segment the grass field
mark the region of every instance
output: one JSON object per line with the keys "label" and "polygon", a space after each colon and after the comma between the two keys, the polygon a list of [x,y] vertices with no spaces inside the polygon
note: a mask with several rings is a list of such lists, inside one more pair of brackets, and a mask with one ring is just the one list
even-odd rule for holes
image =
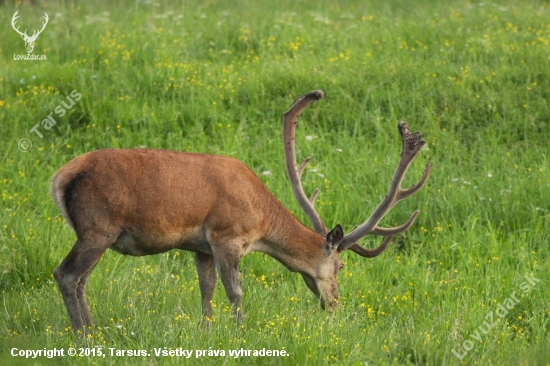
{"label": "grass field", "polygon": [[[0,354],[3,365],[79,364],[203,364],[364,365],[409,364],[550,365],[550,7],[547,2],[398,0],[336,1],[210,1],[167,2],[133,1],[68,2],[55,0],[33,5],[7,2],[0,3],[0,190],[2,198],[0,237]],[[322,88],[326,96],[303,113],[297,132],[297,159],[314,158],[303,177],[307,193],[320,186],[318,209],[328,227],[341,222],[346,232],[365,220],[385,194],[401,149],[396,123],[403,118],[413,131],[422,131],[427,143],[409,171],[405,185],[415,183],[428,161],[435,167],[424,190],[396,206],[381,223],[387,227],[403,223],[415,208],[422,211],[415,224],[382,255],[370,261],[347,251],[341,255],[346,266],[340,273],[340,304],[336,313],[324,313],[299,276],[265,255],[253,253],[241,261],[246,320],[237,327],[219,279],[214,300],[214,318],[209,332],[200,325],[200,295],[192,253],[175,251],[151,257],[125,257],[108,250],[91,276],[87,291],[95,326],[84,341],[74,335],[52,272],[74,244],[75,236],[60,215],[48,193],[51,174],[75,156],[101,147],[146,147],[230,155],[246,163],[282,203],[303,222],[308,222],[295,202],[284,172],[281,138],[281,117],[297,96]],[[38,28],[46,11],[50,21],[37,40],[33,53],[48,56],[46,61],[14,60],[14,55],[26,54],[24,41],[9,25],[15,10],[19,10],[21,30]],[[13,349],[32,350],[86,348],[89,356],[28,359],[12,356]],[[229,350],[285,350],[286,356],[229,356]],[[202,357],[163,357],[154,352],[179,349],[204,351]],[[111,350],[145,350],[150,356],[111,356]],[[26,152],[20,151],[19,140],[27,138],[33,146]],[[41,123],[51,115],[57,123],[48,130]],[[372,248],[380,239],[368,237],[361,244]]]}

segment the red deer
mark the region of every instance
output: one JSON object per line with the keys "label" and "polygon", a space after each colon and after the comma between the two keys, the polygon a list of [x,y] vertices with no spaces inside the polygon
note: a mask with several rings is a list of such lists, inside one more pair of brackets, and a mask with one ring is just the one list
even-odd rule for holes
{"label": "red deer", "polygon": [[[203,317],[212,317],[212,299],[217,269],[235,316],[239,319],[243,317],[241,284],[238,270],[240,259],[251,251],[263,252],[279,261],[291,271],[300,273],[309,289],[318,297],[322,308],[331,311],[336,308],[338,299],[337,274],[343,265],[339,254],[348,248],[362,257],[376,257],[385,250],[393,236],[409,229],[420,211],[415,211],[403,225],[392,228],[381,228],[377,224],[397,202],[419,191],[425,183],[431,170],[429,163],[420,180],[410,188],[401,189],[401,183],[410,164],[425,143],[419,133],[411,134],[404,121],[397,125],[403,142],[400,160],[386,196],[366,221],[345,236],[339,224],[329,232],[314,208],[315,192],[309,200],[302,189],[300,178],[309,158],[297,167],[294,146],[295,127],[300,113],[311,103],[322,98],[324,93],[317,90],[297,99],[283,117],[283,139],[286,170],[295,197],[311,222],[313,230],[300,223],[266,188],[249,168],[236,159],[222,156],[149,149],[104,149],[86,153],[73,159],[54,174],[51,189],[55,203],[76,234],[77,240],[69,254],[54,271],[74,331],[93,324],[85,296],[85,288],[88,277],[104,252],[109,248],[123,254],[139,256],[161,253],[173,249],[194,251],[202,302]],[[386,237],[376,249],[366,249],[355,242],[370,233]]]}

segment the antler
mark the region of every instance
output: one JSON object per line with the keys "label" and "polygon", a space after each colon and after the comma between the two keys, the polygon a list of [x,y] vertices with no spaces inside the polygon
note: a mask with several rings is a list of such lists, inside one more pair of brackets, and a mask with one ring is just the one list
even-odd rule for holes
{"label": "antler", "polygon": [[18,17],[18,11],[15,11],[17,12],[13,15],[11,23],[12,26],[15,31],[22,36],[29,37],[26,34],[26,29],[25,32],[23,33],[19,31],[19,27],[16,28],[16,21]]}
{"label": "antler", "polygon": [[[377,225],[388,211],[398,202],[416,193],[424,186],[432,168],[431,164],[427,165],[419,181],[411,187],[406,189],[400,188],[407,170],[413,160],[421,149],[425,142],[419,132],[412,134],[405,123],[402,120],[398,125],[398,129],[402,139],[402,148],[400,160],[391,182],[390,187],[386,196],[370,216],[365,223],[355,228],[351,233],[344,237],[338,247],[339,252],[349,249],[362,256],[367,257],[375,257],[385,250],[394,235],[402,233],[411,227],[420,211],[415,211],[403,225],[391,228],[382,228]],[[372,249],[366,249],[356,244],[357,240],[371,233],[386,237],[378,248]]]}
{"label": "antler", "polygon": [[[401,156],[386,196],[366,221],[342,239],[338,246],[338,253],[348,249],[364,257],[372,258],[377,256],[385,250],[391,241],[392,237],[405,231],[411,227],[420,211],[415,211],[405,223],[400,226],[389,228],[382,228],[377,225],[391,208],[398,202],[418,192],[425,184],[432,168],[431,164],[427,165],[419,181],[410,188],[403,189],[401,185],[408,168],[425,143],[419,132],[411,133],[406,124],[402,120],[397,126],[402,139],[402,147]],[[284,115],[283,122],[283,138],[285,162],[287,173],[294,195],[300,206],[306,214],[316,232],[324,236],[327,234],[327,230],[314,206],[314,202],[319,190],[315,190],[309,200],[303,190],[300,178],[311,157],[306,158],[297,168],[294,143],[295,139],[295,130],[298,118],[301,112],[314,101],[321,99],[324,95],[322,91],[315,90],[297,99]],[[386,238],[376,249],[366,249],[355,243],[361,238],[372,233]]]}
{"label": "antler", "polygon": [[16,11],[16,12],[12,18],[12,22],[11,23],[14,30],[26,39],[34,41],[38,36],[45,28],[49,20],[49,18],[47,14],[45,12],[44,17],[45,21],[43,23],[43,27],[39,30],[34,30],[32,35],[30,36],[29,37],[26,33],[26,29],[23,33],[19,31],[19,27],[16,28],[16,21],[18,17],[18,11]]}
{"label": "antler", "polygon": [[33,31],[33,35],[29,38],[36,39],[40,33],[44,30],[48,22],[49,18],[47,14],[45,12],[44,17],[45,21],[43,23],[42,30],[41,28],[38,32],[37,30]]}
{"label": "antler", "polygon": [[315,90],[306,95],[295,100],[295,101],[288,111],[284,113],[283,120],[283,143],[286,169],[293,193],[300,206],[304,211],[316,232],[324,236],[327,234],[327,230],[320,217],[314,207],[314,202],[319,191],[317,188],[309,199],[308,199],[302,187],[300,178],[305,168],[312,158],[307,158],[296,168],[296,159],[294,143],[295,139],[295,130],[298,118],[301,112],[309,105],[313,102],[324,97],[323,91]]}

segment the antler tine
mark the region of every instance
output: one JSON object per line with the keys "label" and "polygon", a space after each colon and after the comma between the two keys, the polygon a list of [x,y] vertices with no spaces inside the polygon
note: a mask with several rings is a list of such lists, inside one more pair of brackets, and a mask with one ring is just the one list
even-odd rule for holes
{"label": "antler tine", "polygon": [[307,157],[300,165],[297,169],[297,173],[300,178],[301,178],[303,172],[305,168],[309,163],[311,161],[311,157]]}
{"label": "antler tine", "polygon": [[377,235],[384,236],[396,235],[406,231],[407,230],[411,227],[420,212],[419,210],[416,210],[407,221],[402,225],[397,227],[389,228],[382,228],[377,226],[373,229],[373,233]]}
{"label": "antler tine", "polygon": [[34,30],[32,35],[31,38],[36,37],[43,31],[48,23],[49,18],[47,14],[45,12],[44,17],[45,21],[43,23],[42,29],[38,30]]}
{"label": "antler tine", "polygon": [[[420,133],[411,133],[406,124],[402,120],[398,125],[398,129],[402,139],[402,149],[400,159],[397,167],[392,179],[387,195],[364,223],[354,229],[351,233],[344,237],[338,249],[340,252],[349,248],[349,249],[362,256],[370,257],[378,255],[387,247],[392,236],[403,232],[411,227],[419,213],[419,210],[414,212],[404,225],[391,228],[379,228],[378,224],[388,211],[399,201],[417,192],[424,186],[431,171],[432,165],[428,164],[420,180],[414,185],[407,189],[402,189],[401,185],[408,168],[425,143]],[[356,242],[361,238],[371,233],[387,237],[378,248],[371,250],[360,247]]]}
{"label": "antler tine", "polygon": [[320,190],[319,188],[316,188],[312,194],[309,199],[309,202],[313,205],[314,205],[316,198]]}
{"label": "antler tine", "polygon": [[12,18],[12,19],[11,23],[14,28],[15,26],[16,21],[19,17],[18,12],[18,9],[14,14]]}
{"label": "antler tine", "polygon": [[427,164],[422,176],[417,183],[409,188],[405,189],[402,189],[400,193],[400,199],[403,199],[413,195],[414,194],[420,190],[425,184],[433,167],[433,165],[431,164]]}
{"label": "antler tine", "polygon": [[20,30],[19,32],[19,25],[16,29],[16,21],[19,17],[18,13],[18,9],[14,15],[13,15],[11,23],[13,29],[19,34],[23,36],[24,35],[26,35],[26,29],[24,33],[23,34]]}
{"label": "antler tine", "polygon": [[[302,174],[305,168],[309,163],[311,161],[311,157],[307,157],[300,165],[296,170],[299,179],[301,179]],[[319,188],[316,188],[309,198],[309,202],[314,206],[316,198],[319,192]]]}
{"label": "antler tine", "polygon": [[[349,245],[348,249],[363,257],[372,258],[376,257],[382,253],[387,247],[391,241],[393,237],[392,235],[385,237],[383,241],[380,246],[374,249],[367,249],[363,247],[356,243],[353,243],[350,247]],[[339,253],[341,251],[339,247],[338,249]]]}
{"label": "antler tine", "polygon": [[297,98],[288,111],[284,113],[283,120],[283,145],[287,175],[295,198],[300,206],[307,216],[313,227],[316,232],[322,235],[326,235],[327,231],[325,226],[313,205],[319,189],[317,188],[309,200],[303,190],[300,178],[306,166],[311,159],[307,157],[297,169],[296,164],[296,158],[294,140],[295,142],[295,130],[298,118],[301,112],[314,101],[321,99],[324,95],[321,90],[314,90],[302,97]]}
{"label": "antler tine", "polygon": [[45,22],[44,20],[43,25],[43,26],[41,30],[38,32],[40,33],[42,32],[48,23],[49,19],[48,15],[45,12],[44,17]]}

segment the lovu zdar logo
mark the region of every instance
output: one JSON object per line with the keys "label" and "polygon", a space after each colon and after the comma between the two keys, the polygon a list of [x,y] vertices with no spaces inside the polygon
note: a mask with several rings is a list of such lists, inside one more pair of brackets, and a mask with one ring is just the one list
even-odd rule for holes
{"label": "lovu zdar logo", "polygon": [[44,15],[44,20],[42,24],[42,28],[38,31],[37,29],[33,31],[32,35],[28,35],[26,29],[23,33],[19,30],[19,26],[16,26],[16,22],[18,18],[18,11],[16,11],[12,18],[11,24],[13,28],[23,39],[25,43],[25,47],[28,55],[14,55],[14,60],[20,59],[27,60],[45,60],[47,55],[41,55],[37,56],[32,54],[36,41],[38,37],[45,28],[47,24],[49,19],[46,13]]}

